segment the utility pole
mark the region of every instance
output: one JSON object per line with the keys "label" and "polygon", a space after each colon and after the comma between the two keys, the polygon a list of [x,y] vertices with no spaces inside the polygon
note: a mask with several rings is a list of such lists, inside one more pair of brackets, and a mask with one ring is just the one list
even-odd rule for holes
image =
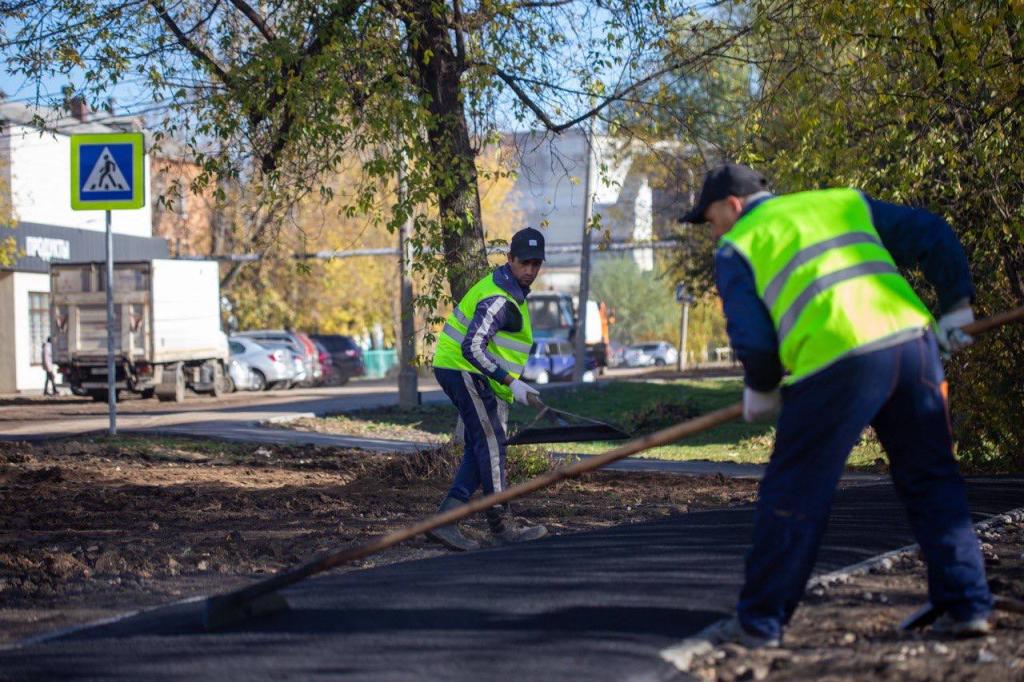
{"label": "utility pole", "polygon": [[695,298],[687,290],[684,283],[677,284],[675,294],[677,302],[682,304],[679,335],[680,339],[679,350],[677,360],[677,371],[682,372],[686,367],[686,352],[688,329],[689,305],[694,302]]}
{"label": "utility pole", "polygon": [[684,300],[682,310],[680,332],[680,346],[678,356],[678,371],[681,372],[686,369],[686,352],[688,329],[689,300]]}
{"label": "utility pole", "polygon": [[580,285],[576,318],[577,318],[574,342],[573,382],[582,382],[586,367],[586,335],[587,311],[589,295],[591,252],[591,225],[593,214],[593,142],[594,132],[593,119],[591,119],[589,130],[586,140],[587,157],[584,184],[584,207],[581,250]]}
{"label": "utility pole", "polygon": [[[399,404],[400,408],[410,408],[419,404],[418,377],[416,369],[413,365],[416,354],[416,348],[412,274],[409,239],[411,234],[413,217],[410,211],[399,231],[400,320],[399,357],[400,369],[398,374]],[[399,194],[400,202],[404,203],[408,197],[404,165],[404,154],[399,169]]]}

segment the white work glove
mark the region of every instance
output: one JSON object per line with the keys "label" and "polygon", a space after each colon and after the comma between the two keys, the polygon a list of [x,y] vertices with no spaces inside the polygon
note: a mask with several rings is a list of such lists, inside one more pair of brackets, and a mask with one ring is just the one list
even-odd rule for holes
{"label": "white work glove", "polygon": [[539,392],[524,382],[515,378],[509,386],[513,394],[514,400],[517,403],[528,406],[530,405],[530,395],[539,396]]}
{"label": "white work glove", "polygon": [[936,337],[943,358],[948,359],[952,353],[961,350],[974,343],[974,338],[960,328],[975,321],[973,310],[969,304],[952,309],[937,320]]}
{"label": "white work glove", "polygon": [[780,390],[777,388],[769,392],[760,392],[745,386],[743,397],[743,417],[746,422],[761,422],[773,420],[777,415],[781,406],[781,399]]}

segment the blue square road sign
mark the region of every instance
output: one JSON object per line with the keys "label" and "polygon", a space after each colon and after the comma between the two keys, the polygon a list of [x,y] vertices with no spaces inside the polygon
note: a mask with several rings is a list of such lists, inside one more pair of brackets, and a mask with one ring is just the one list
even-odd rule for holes
{"label": "blue square road sign", "polygon": [[144,139],[142,133],[99,134],[73,135],[71,139],[71,207],[76,210],[109,210],[141,208],[145,204],[144,187]]}

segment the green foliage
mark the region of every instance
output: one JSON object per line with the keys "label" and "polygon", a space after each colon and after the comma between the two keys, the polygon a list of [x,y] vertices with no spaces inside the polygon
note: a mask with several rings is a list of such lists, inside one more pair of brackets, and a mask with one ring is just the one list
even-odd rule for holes
{"label": "green foliage", "polygon": [[[781,191],[844,185],[859,187],[880,199],[923,206],[949,219],[967,251],[978,292],[976,309],[982,316],[1024,304],[1024,149],[1021,145],[1021,94],[1024,90],[1024,15],[1017,4],[988,0],[977,2],[932,2],[822,3],[809,0],[785,3],[798,21],[763,21],[758,24],[764,72],[762,96],[748,126],[753,139],[745,158],[767,170]],[[987,336],[948,365],[955,430],[961,458],[970,466],[1021,470],[1024,465],[1024,420],[1019,419],[1024,391],[1024,335],[1018,327]],[[779,10],[778,2],[754,2],[755,13],[762,19]]]}
{"label": "green foliage", "polygon": [[17,243],[13,237],[5,237],[3,233],[13,228],[4,225],[0,227],[0,266],[6,266],[13,265],[17,258]]}
{"label": "green foliage", "polygon": [[609,328],[613,340],[625,344],[643,341],[666,340],[672,341],[678,337],[680,309],[674,298],[674,283],[656,272],[643,272],[631,256],[603,255],[595,260],[591,281],[593,299],[605,302],[614,312],[616,323]]}
{"label": "green foliage", "polygon": [[[244,251],[266,252],[289,225],[288,210],[305,197],[333,198],[330,182],[342,158],[358,157],[362,164],[357,181],[348,189],[343,216],[369,215],[392,231],[414,216],[411,244],[422,309],[435,313],[460,296],[486,267],[476,157],[501,128],[541,126],[554,133],[566,130],[680,65],[664,63],[658,51],[681,8],[663,0],[629,0],[526,3],[516,0],[465,3],[455,0],[352,0],[206,3],[199,0],[27,0],[10,7],[15,20],[0,41],[12,69],[31,78],[83,74],[79,89],[91,102],[102,101],[117,82],[130,80],[153,99],[157,129],[186,143],[205,172],[192,184],[197,191],[228,180],[249,188],[257,208],[242,227]],[[378,196],[404,168],[405,189],[384,212],[373,210]]]}
{"label": "green foliage", "polygon": [[[656,258],[654,272],[641,271],[632,257],[615,254],[604,254],[596,259],[592,279],[592,296],[608,305],[615,313],[615,324],[610,327],[611,340],[625,344],[647,341],[664,340],[677,344],[679,333],[681,306],[675,299],[676,270],[672,261],[662,257]],[[720,304],[713,296],[700,296],[690,308],[686,350],[699,360],[714,347],[727,344],[724,319]]]}
{"label": "green foliage", "polygon": [[529,480],[547,472],[554,467],[554,461],[547,449],[539,446],[513,446],[508,448],[507,455],[507,473],[510,483],[515,484]]}

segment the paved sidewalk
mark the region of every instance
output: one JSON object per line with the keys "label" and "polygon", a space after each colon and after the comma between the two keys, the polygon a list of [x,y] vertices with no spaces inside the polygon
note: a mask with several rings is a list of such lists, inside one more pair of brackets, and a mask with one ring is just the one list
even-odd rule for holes
{"label": "paved sidewalk", "polygon": [[[0,652],[0,679],[183,679],[512,680],[685,680],[658,652],[731,612],[740,585],[743,557],[751,532],[751,507],[686,514],[651,523],[620,526],[593,532],[553,537],[525,545],[448,556],[311,579],[284,592],[293,609],[219,633],[204,633],[199,626],[200,603],[180,604],[71,634],[62,639]],[[839,491],[817,569],[827,572],[911,542],[903,512],[889,485],[864,485]],[[1024,505],[1024,479],[970,480],[969,493],[977,520]]]}

